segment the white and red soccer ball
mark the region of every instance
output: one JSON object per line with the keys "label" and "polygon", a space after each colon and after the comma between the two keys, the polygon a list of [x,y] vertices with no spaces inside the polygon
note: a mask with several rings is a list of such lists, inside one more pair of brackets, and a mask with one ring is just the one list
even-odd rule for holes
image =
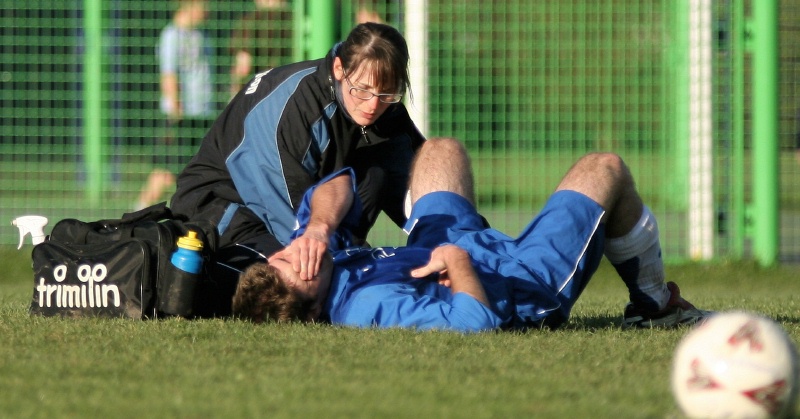
{"label": "white and red soccer ball", "polygon": [[683,413],[690,417],[717,418],[774,418],[794,415],[799,386],[797,352],[790,338],[777,323],[764,317],[746,312],[726,312],[714,315],[686,335],[676,348],[672,370],[672,391]]}

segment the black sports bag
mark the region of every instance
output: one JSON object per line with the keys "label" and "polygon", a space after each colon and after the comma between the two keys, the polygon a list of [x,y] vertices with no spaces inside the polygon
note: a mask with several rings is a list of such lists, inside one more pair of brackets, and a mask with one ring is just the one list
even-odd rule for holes
{"label": "black sports bag", "polygon": [[74,219],[65,219],[56,223],[47,239],[34,247],[32,254],[34,277],[34,289],[30,312],[37,315],[75,317],[93,316],[134,318],[139,319],[173,315],[189,317],[194,315],[198,304],[196,293],[205,274],[191,275],[177,269],[169,263],[178,239],[190,230],[196,231],[204,243],[204,259],[208,259],[216,244],[216,230],[210,225],[188,224],[174,218],[164,202],[137,212],[124,214],[122,218],[87,222]]}

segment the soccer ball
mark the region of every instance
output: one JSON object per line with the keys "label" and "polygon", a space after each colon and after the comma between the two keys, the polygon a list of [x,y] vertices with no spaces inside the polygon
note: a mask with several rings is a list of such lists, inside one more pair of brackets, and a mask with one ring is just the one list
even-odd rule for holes
{"label": "soccer ball", "polygon": [[777,323],[764,317],[746,312],[726,312],[714,315],[688,333],[677,346],[673,361],[671,383],[674,396],[683,413],[690,417],[719,418],[770,418],[793,415],[798,393],[799,382],[797,353],[789,337]]}

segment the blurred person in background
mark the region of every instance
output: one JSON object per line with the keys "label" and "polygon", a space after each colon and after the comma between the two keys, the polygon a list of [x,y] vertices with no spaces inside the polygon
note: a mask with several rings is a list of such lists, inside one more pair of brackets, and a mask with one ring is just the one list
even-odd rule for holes
{"label": "blurred person in background", "polygon": [[355,22],[356,24],[369,22],[384,23],[384,21],[381,17],[377,10],[373,1],[367,1],[361,0],[357,9],[355,13]]}
{"label": "blurred person in background", "polygon": [[254,0],[256,10],[246,14],[237,22],[231,35],[229,52],[233,58],[233,62],[230,73],[230,96],[234,96],[241,88],[243,83],[253,77],[256,70],[262,71],[290,63],[292,58],[293,31],[292,12],[289,2],[285,0]]}
{"label": "blurred person in background", "polygon": [[[231,97],[238,93],[244,82],[254,76],[256,70],[261,71],[291,63],[293,55],[292,51],[293,43],[293,13],[290,2],[286,0],[254,0],[255,10],[248,13],[238,20],[231,34],[229,53],[234,58],[230,73],[231,78],[230,89]],[[382,23],[383,21],[372,2],[360,1],[354,17],[354,24],[370,22]]]}
{"label": "blurred person in background", "polygon": [[197,148],[197,144],[210,126],[216,111],[215,106],[211,61],[213,54],[213,49],[207,36],[199,27],[207,18],[207,2],[203,0],[178,0],[176,10],[171,21],[162,30],[157,50],[160,71],[161,111],[165,117],[164,133],[158,140],[154,155],[155,168],[149,175],[136,204],[136,209],[142,209],[158,201],[168,189],[175,185],[175,176],[183,167]]}

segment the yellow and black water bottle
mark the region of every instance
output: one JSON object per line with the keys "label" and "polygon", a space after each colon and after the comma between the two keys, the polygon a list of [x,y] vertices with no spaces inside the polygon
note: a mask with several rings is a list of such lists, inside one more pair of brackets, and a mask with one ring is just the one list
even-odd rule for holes
{"label": "yellow and black water bottle", "polygon": [[202,254],[203,242],[198,237],[197,232],[189,230],[186,235],[179,238],[177,242],[177,248],[171,257],[171,265],[163,284],[164,292],[159,293],[159,310],[163,313],[168,315],[191,316],[193,310],[194,296],[203,266],[203,258]]}

